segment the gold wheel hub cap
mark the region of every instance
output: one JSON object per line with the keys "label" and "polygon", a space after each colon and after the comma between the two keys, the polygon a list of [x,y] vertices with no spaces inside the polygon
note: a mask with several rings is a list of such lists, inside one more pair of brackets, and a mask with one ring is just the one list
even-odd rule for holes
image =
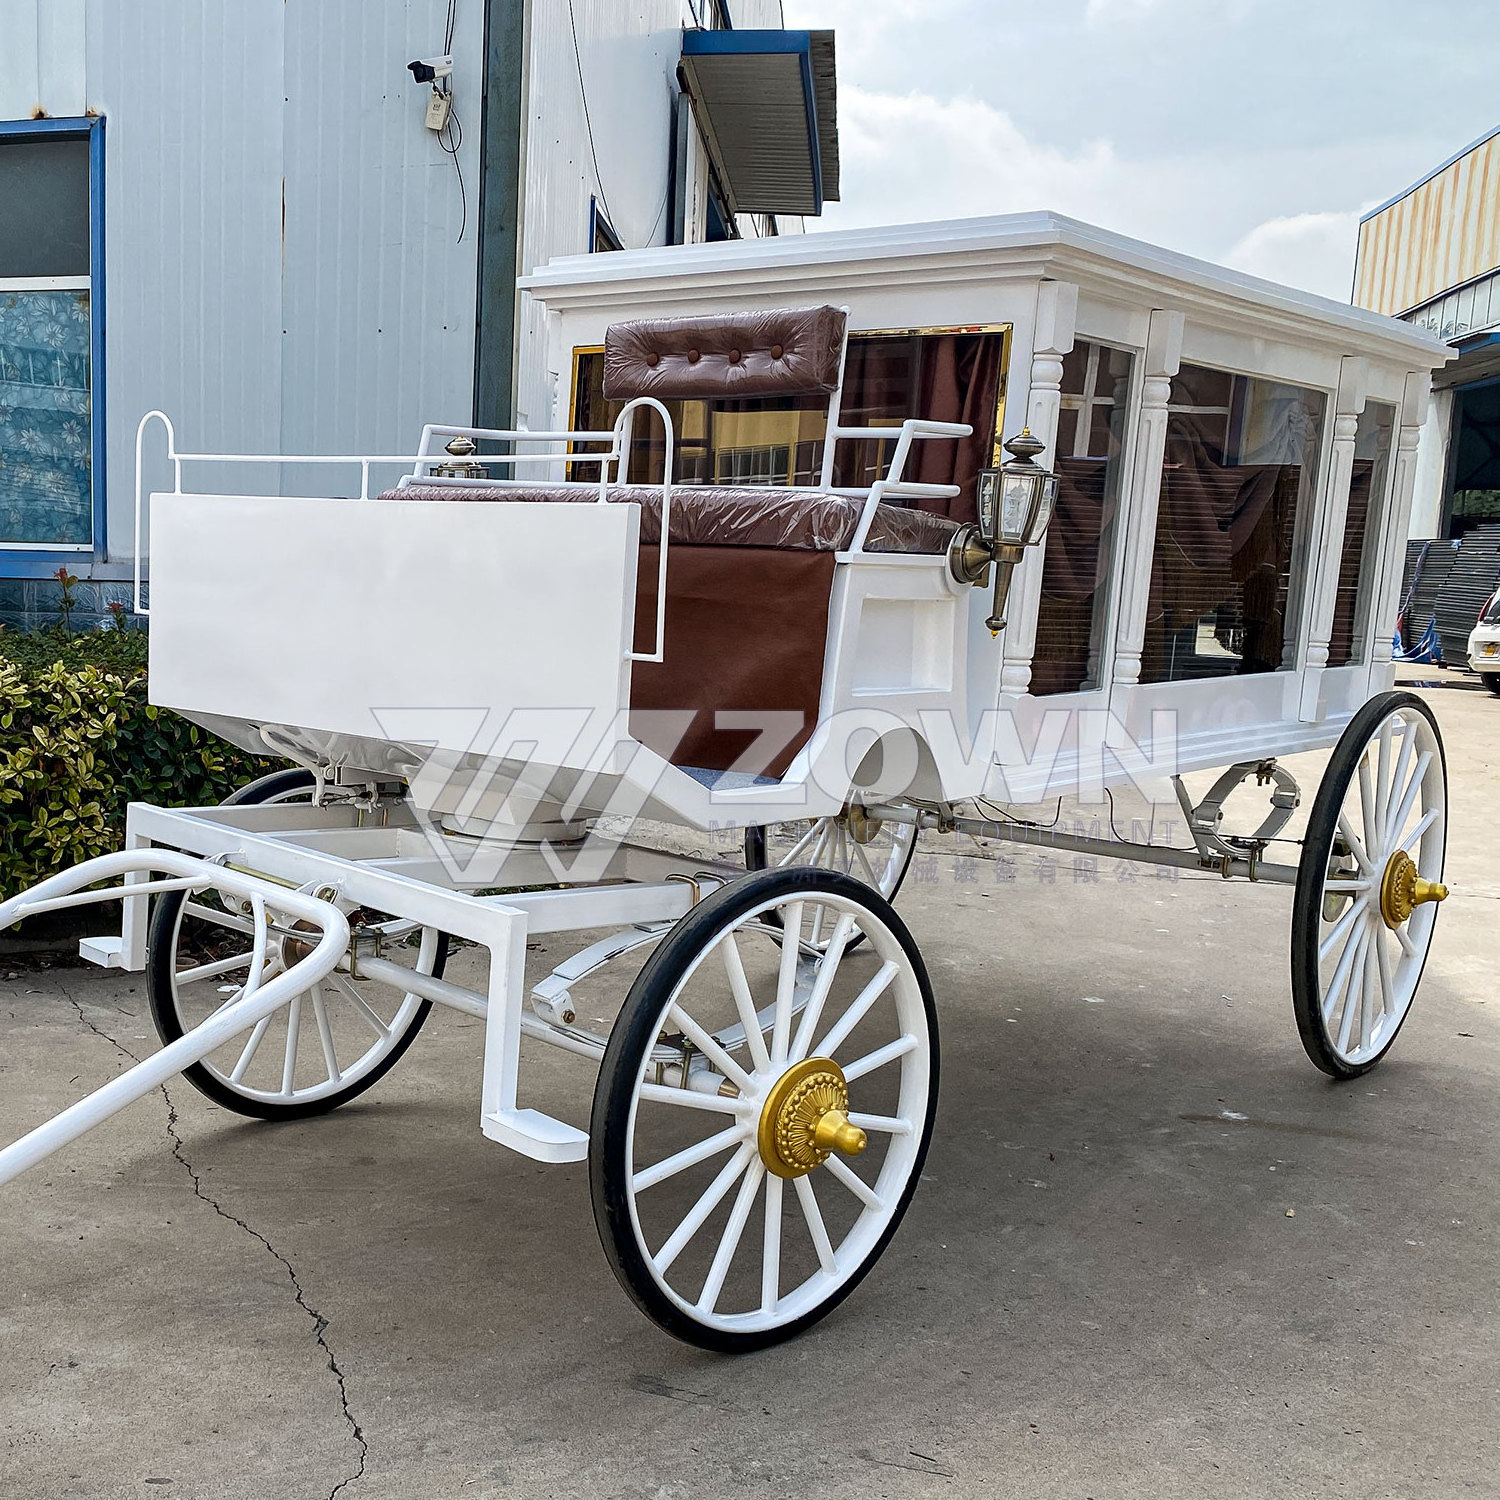
{"label": "gold wheel hub cap", "polygon": [[782,1178],[796,1178],[807,1174],[826,1161],[835,1150],[851,1156],[864,1151],[868,1140],[864,1131],[850,1122],[848,1115],[848,1085],[840,1066],[829,1058],[810,1057],[788,1069],[773,1087],[763,1106],[758,1133],[758,1149],[767,1170]]}
{"label": "gold wheel hub cap", "polygon": [[1448,888],[1440,882],[1426,880],[1418,875],[1415,861],[1405,851],[1397,851],[1389,860],[1382,878],[1380,892],[1380,906],[1382,917],[1389,928],[1396,929],[1408,920],[1416,907],[1429,902],[1440,902],[1448,897]]}

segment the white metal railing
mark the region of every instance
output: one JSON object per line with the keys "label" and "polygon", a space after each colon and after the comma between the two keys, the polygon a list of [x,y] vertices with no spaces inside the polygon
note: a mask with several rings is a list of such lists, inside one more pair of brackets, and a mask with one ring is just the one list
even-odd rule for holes
{"label": "white metal railing", "polygon": [[[143,602],[143,445],[146,428],[155,419],[166,429],[168,461],[173,465],[173,494],[181,494],[184,463],[273,465],[304,464],[357,466],[360,474],[359,500],[369,500],[371,466],[409,468],[397,483],[399,488],[415,483],[493,488],[500,492],[526,483],[518,478],[481,480],[445,477],[431,471],[454,460],[445,450],[433,451],[436,439],[460,437],[511,444],[511,452],[482,454],[483,464],[515,467],[523,465],[574,466],[598,465],[597,500],[606,503],[611,482],[622,483],[628,474],[635,411],[644,407],[655,410],[665,426],[664,478],[661,484],[661,532],[657,586],[657,614],[654,651],[626,653],[629,660],[657,663],[664,661],[666,592],[674,453],[674,434],[670,414],[662,403],[650,397],[638,397],[626,404],[610,431],[534,431],[434,425],[425,425],[416,455],[319,455],[191,453],[178,450],[171,418],[159,410],[147,411],[138,424],[135,447],[133,612],[149,618],[149,609]],[[518,445],[539,442],[550,444],[588,442],[609,444],[600,454],[557,451],[534,453],[519,451]]]}

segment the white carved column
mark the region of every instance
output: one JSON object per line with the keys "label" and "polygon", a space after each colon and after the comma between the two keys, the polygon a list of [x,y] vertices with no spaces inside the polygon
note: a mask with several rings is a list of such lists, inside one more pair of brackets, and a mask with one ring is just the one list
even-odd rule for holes
{"label": "white carved column", "polygon": [[1113,680],[1116,686],[1132,686],[1139,682],[1156,532],[1172,379],[1180,368],[1184,318],[1181,312],[1154,310],[1150,316],[1140,410],[1122,513],[1125,539],[1120,562],[1121,571]]}
{"label": "white carved column", "polygon": [[[1430,398],[1430,375],[1426,370],[1407,375],[1400,409],[1389,517],[1384,519],[1385,533],[1381,578],[1375,596],[1371,623],[1375,633],[1371,660],[1375,672],[1383,672],[1391,662],[1395,619],[1418,464],[1418,448]],[[1385,685],[1372,680],[1371,688]]]}
{"label": "white carved column", "polygon": [[1323,715],[1320,707],[1321,675],[1327,664],[1341,565],[1359,419],[1367,400],[1368,368],[1366,361],[1356,356],[1342,359],[1336,399],[1330,463],[1315,517],[1307,565],[1307,596],[1302,603],[1307,638],[1302,657],[1303,670],[1299,717],[1304,722],[1316,722]]}
{"label": "white carved column", "polygon": [[[1054,468],[1064,357],[1074,346],[1078,296],[1076,284],[1045,280],[1039,283],[1025,424],[1045,449],[1035,460],[1044,467]],[[1031,675],[1046,544],[1045,537],[1039,545],[1029,548],[1014,573],[1006,610],[1007,624],[1003,639],[1002,696],[1017,696],[1026,693]]]}

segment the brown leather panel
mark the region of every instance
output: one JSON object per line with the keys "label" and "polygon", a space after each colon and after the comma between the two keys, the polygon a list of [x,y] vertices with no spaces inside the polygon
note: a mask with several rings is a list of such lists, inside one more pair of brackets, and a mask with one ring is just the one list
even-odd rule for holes
{"label": "brown leather panel", "polygon": [[[796,732],[767,762],[763,752],[740,768],[755,774],[781,775],[816,728],[835,560],[829,551],[685,545],[671,549],[664,662],[632,664],[630,733],[678,765],[726,771],[757,744],[757,730],[714,728],[716,710],[795,717],[767,721],[766,728]],[[652,650],[654,645],[658,548],[641,548],[635,619],[636,650]],[[673,726],[653,718],[653,711],[694,710],[687,735],[673,745]]]}
{"label": "brown leather panel", "polygon": [[659,399],[744,398],[811,392],[831,393],[837,387],[846,320],[842,309],[827,306],[690,317],[652,319],[611,325],[606,332],[603,395],[611,401],[650,395]]}
{"label": "brown leather panel", "polygon": [[[843,550],[852,542],[864,502],[852,497],[774,487],[691,486],[673,489],[671,509],[671,541],[675,544],[827,551]],[[941,516],[884,504],[878,507],[865,547],[871,552],[944,554],[958,525]],[[597,487],[520,485],[502,489],[472,485],[416,485],[385,491],[380,499],[549,503],[591,503],[597,501]],[[641,543],[660,542],[660,489],[641,485],[610,487],[609,500],[641,505]]]}

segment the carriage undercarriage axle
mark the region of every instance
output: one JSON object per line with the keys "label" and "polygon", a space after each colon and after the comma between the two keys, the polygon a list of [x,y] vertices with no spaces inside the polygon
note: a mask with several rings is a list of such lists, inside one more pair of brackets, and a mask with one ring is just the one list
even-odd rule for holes
{"label": "carriage undercarriage axle", "polygon": [[1217,873],[1226,879],[1236,878],[1291,885],[1296,883],[1298,866],[1264,861],[1252,843],[1241,853],[1179,848],[1117,839],[1096,838],[1024,822],[953,815],[882,805],[865,809],[868,816],[882,820],[913,822],[919,827],[961,832],[972,837],[1126,861]]}

